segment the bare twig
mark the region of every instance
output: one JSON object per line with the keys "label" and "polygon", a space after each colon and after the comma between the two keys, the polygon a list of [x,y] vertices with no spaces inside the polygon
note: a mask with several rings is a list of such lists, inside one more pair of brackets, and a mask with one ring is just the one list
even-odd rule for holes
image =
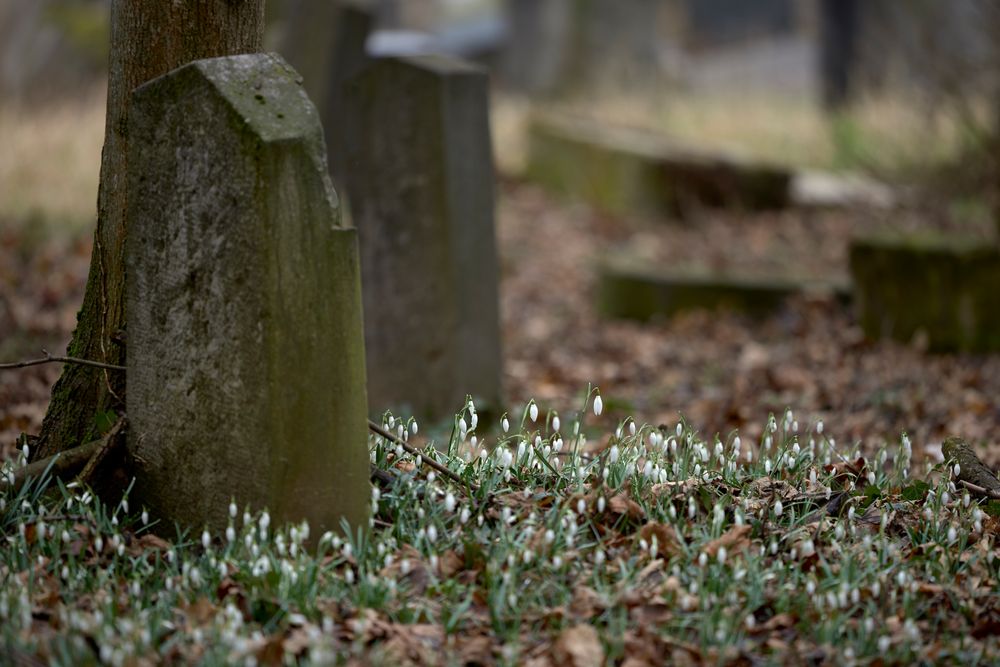
{"label": "bare twig", "polygon": [[369,430],[378,435],[401,447],[407,452],[414,456],[422,456],[424,463],[438,472],[460,485],[469,487],[473,493],[478,492],[478,488],[475,484],[465,481],[458,475],[446,467],[431,458],[425,456],[418,450],[394,435],[384,429],[373,421],[368,421]]}
{"label": "bare twig", "polygon": [[42,358],[10,363],[6,363],[0,364],[0,370],[9,370],[50,363],[69,363],[88,366],[110,370],[125,371],[127,367],[90,360],[64,356],[54,356],[43,349],[42,351],[45,356]]}
{"label": "bare twig", "polygon": [[990,489],[985,488],[976,484],[963,480],[959,480],[959,483],[970,491],[988,498],[1000,500],[1000,492]]}

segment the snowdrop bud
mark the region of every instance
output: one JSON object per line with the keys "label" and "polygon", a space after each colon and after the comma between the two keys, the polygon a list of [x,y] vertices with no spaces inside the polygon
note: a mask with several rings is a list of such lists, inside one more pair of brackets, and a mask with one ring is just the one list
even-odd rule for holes
{"label": "snowdrop bud", "polygon": [[206,528],[203,532],[201,536],[201,542],[204,548],[207,549],[211,546],[211,537],[209,532]]}
{"label": "snowdrop bud", "polygon": [[698,565],[703,568],[707,566],[708,557],[705,552],[700,552],[698,559]]}
{"label": "snowdrop bud", "polygon": [[960,464],[956,462],[953,467],[953,473],[956,478],[960,477],[961,472],[961,468]]}
{"label": "snowdrop bud", "polygon": [[648,479],[652,476],[653,470],[653,466],[651,460],[647,459],[644,465],[642,473],[644,477]]}
{"label": "snowdrop bud", "polygon": [[676,426],[675,431],[677,438],[680,438],[683,434],[683,424],[679,421]]}
{"label": "snowdrop bud", "polygon": [[957,532],[954,526],[949,526],[947,533],[947,541],[950,543],[957,541]]}
{"label": "snowdrop bud", "polygon": [[501,423],[502,429],[505,434],[509,431],[510,425],[509,421],[506,415],[502,418]]}
{"label": "snowdrop bud", "polygon": [[445,496],[444,505],[447,512],[452,513],[456,506],[456,501],[455,497],[453,493],[449,491]]}
{"label": "snowdrop bud", "polygon": [[470,517],[470,511],[467,507],[463,507],[460,513],[459,519],[461,524],[465,524]]}
{"label": "snowdrop bud", "polygon": [[148,525],[149,521],[149,515],[147,510],[145,509],[144,508],[141,514],[141,521],[143,525]]}
{"label": "snowdrop bud", "polygon": [[636,425],[634,421],[629,422],[629,431],[630,435],[634,436],[636,433]]}
{"label": "snowdrop bud", "polygon": [[610,451],[609,456],[609,460],[611,464],[615,464],[618,460],[620,455],[620,451],[617,445],[613,445]]}
{"label": "snowdrop bud", "polygon": [[604,496],[599,496],[597,503],[597,509],[599,513],[603,513],[605,509],[606,505],[606,501]]}
{"label": "snowdrop bud", "polygon": [[558,415],[553,415],[551,422],[551,426],[553,431],[559,431],[561,423]]}
{"label": "snowdrop bud", "polygon": [[775,502],[773,509],[775,516],[780,517],[783,513],[783,505],[780,499]]}
{"label": "snowdrop bud", "polygon": [[605,560],[605,554],[603,550],[599,549],[595,553],[594,560],[597,565],[602,564]]}
{"label": "snowdrop bud", "polygon": [[537,422],[538,412],[538,408],[536,403],[533,402],[529,404],[528,412],[530,420],[533,422]]}
{"label": "snowdrop bud", "polygon": [[544,539],[547,544],[553,543],[555,538],[555,532],[551,529],[547,529],[544,535]]}
{"label": "snowdrop bud", "polygon": [[473,449],[477,446],[478,442],[478,440],[477,436],[473,435],[470,439],[470,445]]}
{"label": "snowdrop bud", "polygon": [[468,430],[468,426],[466,421],[464,417],[459,418],[458,426],[459,430],[463,437]]}
{"label": "snowdrop bud", "polygon": [[230,524],[227,528],[225,534],[227,541],[231,543],[235,541],[236,536],[236,532],[234,527]]}
{"label": "snowdrop bud", "polygon": [[593,411],[596,416],[600,416],[603,411],[603,402],[602,398],[600,394],[595,396],[593,403]]}
{"label": "snowdrop bud", "polygon": [[752,449],[748,449],[745,456],[747,463],[752,463],[753,459],[753,451]]}
{"label": "snowdrop bud", "polygon": [[854,505],[849,506],[848,515],[848,519],[852,521],[855,519],[856,510]]}
{"label": "snowdrop bud", "polygon": [[772,464],[770,460],[771,459],[765,459],[765,470],[766,474],[770,474],[770,473],[772,469]]}
{"label": "snowdrop bud", "polygon": [[818,434],[822,434],[824,430],[824,423],[821,419],[817,424],[816,427],[816,431]]}
{"label": "snowdrop bud", "polygon": [[586,507],[586,503],[584,499],[580,497],[576,504],[576,508],[577,514],[581,515],[585,513]]}
{"label": "snowdrop bud", "polygon": [[473,411],[470,416],[470,428],[475,429],[478,424],[478,414]]}
{"label": "snowdrop bud", "polygon": [[810,469],[809,478],[810,485],[817,485],[817,477],[816,468]]}

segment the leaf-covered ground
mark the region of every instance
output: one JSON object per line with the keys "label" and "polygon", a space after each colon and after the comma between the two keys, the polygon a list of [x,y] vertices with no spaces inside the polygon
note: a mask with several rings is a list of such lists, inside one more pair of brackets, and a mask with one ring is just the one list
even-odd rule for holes
{"label": "leaf-covered ground", "polygon": [[[978,502],[953,485],[950,461],[916,477],[909,441],[867,459],[832,445],[822,424],[800,424],[790,412],[768,421],[763,441],[704,441],[682,423],[652,428],[623,420],[611,435],[591,431],[587,412],[558,416],[531,405],[485,432],[468,406],[449,435],[415,457],[380,437],[371,441],[371,460],[396,480],[373,491],[371,526],[346,536],[333,532],[316,535],[306,526],[275,526],[268,515],[230,506],[230,525],[220,535],[202,531],[168,540],[151,533],[143,507],[104,507],[84,489],[59,487],[45,495],[37,484],[0,500],[0,624],[7,659],[25,664],[239,664],[512,664],[569,666],[685,664],[995,664],[1000,658],[1000,602],[997,503]],[[387,418],[383,426],[418,445],[412,423]],[[463,478],[460,484],[430,470],[432,457]]]}

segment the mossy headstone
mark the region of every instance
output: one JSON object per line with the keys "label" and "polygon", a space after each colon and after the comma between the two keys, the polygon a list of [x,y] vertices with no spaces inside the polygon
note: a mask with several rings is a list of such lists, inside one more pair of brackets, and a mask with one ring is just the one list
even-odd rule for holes
{"label": "mossy headstone", "polygon": [[433,419],[453,415],[469,393],[487,405],[499,405],[501,376],[498,294],[498,266],[494,225],[494,175],[488,120],[488,77],[482,69],[452,58],[426,57],[377,59],[358,75],[350,86],[348,191],[353,219],[359,230],[363,275],[366,345],[368,356],[369,402],[374,410],[407,405],[419,415]]}
{"label": "mossy headstone", "polygon": [[850,265],[858,317],[867,336],[875,339],[886,337],[908,342],[919,334],[925,335],[931,351],[1000,352],[1000,249],[994,244],[972,239],[926,233],[919,235],[884,235],[855,239],[850,247]]}
{"label": "mossy headstone", "polygon": [[225,527],[230,498],[258,509],[268,507],[277,520],[308,520],[315,531],[338,528],[343,517],[353,524],[366,523],[369,503],[365,378],[359,266],[356,231],[341,224],[336,195],[330,183],[319,120],[295,73],[278,55],[257,54],[196,61],[136,89],[129,121],[129,233],[127,242],[128,384],[129,449],[137,465],[136,499],[171,525]]}

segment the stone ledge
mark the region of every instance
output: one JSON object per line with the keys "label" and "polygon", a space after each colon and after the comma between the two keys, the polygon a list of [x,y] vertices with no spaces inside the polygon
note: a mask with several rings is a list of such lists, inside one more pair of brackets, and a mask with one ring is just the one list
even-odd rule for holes
{"label": "stone ledge", "polygon": [[647,321],[660,316],[669,317],[682,312],[700,309],[725,309],[744,313],[753,317],[763,317],[781,308],[788,297],[805,293],[832,293],[842,297],[848,293],[847,287],[833,282],[799,281],[788,278],[773,278],[712,274],[707,272],[668,270],[625,256],[618,256],[598,263],[598,310],[604,316]]}
{"label": "stone ledge", "polygon": [[622,128],[613,128],[574,118],[535,116],[529,123],[529,154],[526,176],[553,191],[580,198],[607,212],[683,215],[690,206],[718,206],[760,210],[781,208],[789,205],[792,174],[786,169],[725,154],[700,151],[671,142],[656,134]]}

